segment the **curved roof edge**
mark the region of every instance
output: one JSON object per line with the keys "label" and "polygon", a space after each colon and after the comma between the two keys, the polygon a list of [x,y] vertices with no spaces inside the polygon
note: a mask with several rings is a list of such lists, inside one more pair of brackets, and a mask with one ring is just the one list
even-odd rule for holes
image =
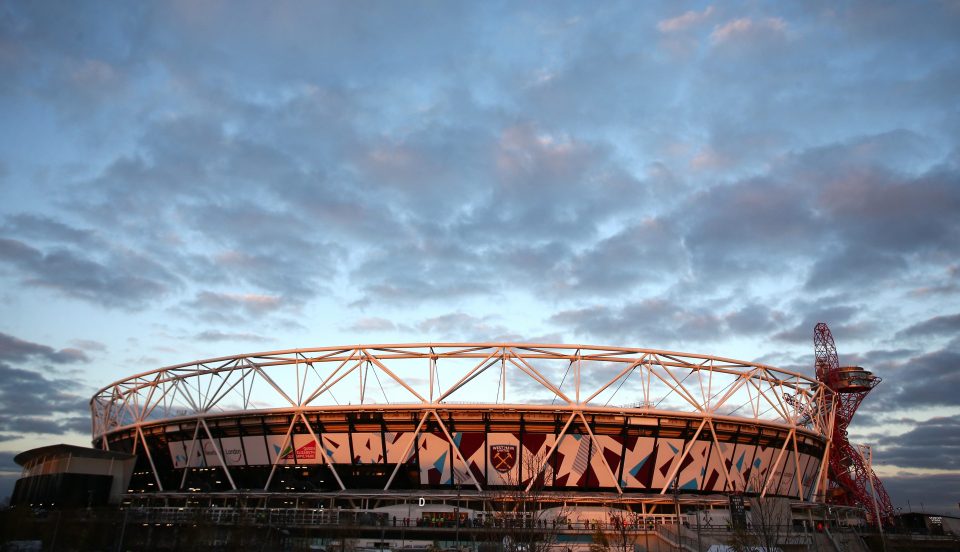
{"label": "curved roof edge", "polygon": [[112,459],[117,460],[125,460],[135,458],[135,455],[116,451],[107,451],[98,449],[67,444],[56,444],[36,448],[21,452],[14,457],[14,461],[20,466],[24,466],[30,461],[43,456],[72,456],[108,460]]}

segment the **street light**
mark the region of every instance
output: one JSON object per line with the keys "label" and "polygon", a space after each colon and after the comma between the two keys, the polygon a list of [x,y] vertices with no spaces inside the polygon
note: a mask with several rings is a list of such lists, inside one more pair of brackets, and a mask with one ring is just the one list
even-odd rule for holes
{"label": "street light", "polygon": [[456,535],[455,537],[457,550],[459,552],[461,547],[460,542],[459,534],[460,524],[460,512],[461,490],[461,484],[459,480],[459,474],[458,474],[456,487],[457,491],[457,499],[456,506],[454,509],[455,525],[455,529]]}
{"label": "street light", "polygon": [[681,521],[679,503],[679,491],[680,491],[678,483],[679,477],[679,469],[673,481],[673,492],[677,522],[676,531],[677,548],[682,551],[681,536]]}
{"label": "street light", "polygon": [[871,493],[874,509],[875,517],[880,536],[882,548],[886,552],[886,548],[884,534],[879,512],[873,480],[872,461],[872,450],[869,444],[857,444],[857,449],[866,464],[866,471],[870,485]]}

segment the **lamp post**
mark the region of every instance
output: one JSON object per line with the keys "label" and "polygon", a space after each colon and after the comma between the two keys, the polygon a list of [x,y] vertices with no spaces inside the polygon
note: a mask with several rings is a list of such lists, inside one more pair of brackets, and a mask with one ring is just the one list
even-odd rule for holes
{"label": "lamp post", "polygon": [[678,483],[679,475],[679,469],[673,481],[673,492],[677,523],[676,532],[677,548],[682,551],[681,536],[681,521],[679,503],[679,487]]}
{"label": "lamp post", "polygon": [[701,533],[700,523],[701,513],[702,513],[699,509],[696,511],[697,525],[697,552],[700,552],[702,548]]}
{"label": "lamp post", "polygon": [[456,486],[457,492],[457,499],[456,506],[454,509],[455,524],[455,528],[456,536],[455,534],[456,545],[458,552],[460,552],[461,545],[460,544],[459,529],[460,531],[460,512],[461,490],[461,486],[458,476],[458,481]]}
{"label": "lamp post", "polygon": [[873,480],[872,461],[872,450],[870,446],[866,444],[858,444],[857,449],[866,464],[866,473],[869,474],[868,479],[870,486],[875,518],[879,532],[883,551],[886,552],[886,547],[882,523],[880,517]]}

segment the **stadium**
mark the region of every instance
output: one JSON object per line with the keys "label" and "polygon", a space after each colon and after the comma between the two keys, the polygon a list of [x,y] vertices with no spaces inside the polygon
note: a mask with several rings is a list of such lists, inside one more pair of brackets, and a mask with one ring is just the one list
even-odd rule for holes
{"label": "stadium", "polygon": [[363,508],[436,505],[456,497],[457,505],[476,512],[493,510],[490,501],[535,500],[537,509],[575,505],[581,508],[612,506],[645,513],[669,512],[683,505],[726,505],[730,495],[811,501],[825,493],[830,422],[824,384],[799,373],[723,357],[649,349],[579,345],[469,343],[370,345],[283,350],[210,359],[143,372],[103,387],[91,400],[94,448],[137,456],[126,494],[146,501],[183,497],[255,497],[325,507]]}

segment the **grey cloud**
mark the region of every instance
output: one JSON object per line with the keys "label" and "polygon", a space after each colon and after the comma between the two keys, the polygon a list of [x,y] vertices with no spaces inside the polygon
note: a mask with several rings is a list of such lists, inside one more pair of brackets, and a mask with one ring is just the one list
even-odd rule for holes
{"label": "grey cloud", "polygon": [[786,258],[775,265],[762,260],[786,252],[790,255],[801,255],[813,253],[816,244],[809,240],[814,218],[802,186],[783,184],[770,180],[751,179],[728,186],[717,186],[694,195],[682,210],[700,213],[697,217],[692,218],[684,240],[692,255],[698,272],[716,277],[739,275],[747,271],[767,273],[783,270]]}
{"label": "grey cloud", "polygon": [[647,299],[640,301],[628,302],[617,308],[600,305],[557,312],[550,317],[551,322],[570,329],[579,335],[612,337],[641,346],[655,348],[669,348],[676,344],[716,340],[735,330],[741,333],[766,333],[772,329],[763,325],[764,320],[772,322],[781,316],[758,304],[748,304],[743,307],[731,310],[718,309],[707,303],[700,309],[690,307],[665,299]]}
{"label": "grey cloud", "polygon": [[240,341],[253,342],[263,342],[272,341],[271,338],[256,334],[235,332],[224,332],[217,330],[206,330],[196,334],[193,338],[199,341],[208,342]]}
{"label": "grey cloud", "polygon": [[954,336],[960,334],[960,313],[951,315],[937,316],[912,325],[896,333],[898,337]]}
{"label": "grey cloud", "polygon": [[56,350],[49,346],[22,340],[16,337],[0,332],[0,360],[11,362],[23,362],[33,358],[38,358],[59,364],[81,362],[88,362],[89,358],[81,350],[70,348]]}
{"label": "grey cloud", "polygon": [[[6,431],[16,431],[20,433],[61,434],[66,431],[61,422],[57,420],[49,418],[37,416],[13,416],[4,420],[2,426]],[[89,424],[87,428],[89,431]]]}
{"label": "grey cloud", "polygon": [[0,362],[0,413],[6,430],[12,430],[14,421],[22,417],[29,420],[31,416],[47,416],[68,413],[88,413],[87,399],[73,393],[79,388],[76,381],[61,378],[51,379],[37,372],[13,367]]}
{"label": "grey cloud", "polygon": [[908,262],[901,254],[874,249],[861,243],[852,242],[847,244],[842,250],[818,258],[811,267],[804,287],[808,290],[813,291],[840,287],[851,288],[858,286],[869,287],[879,280],[895,278],[904,274],[909,268]]}
{"label": "grey cloud", "polygon": [[616,234],[597,243],[583,252],[564,262],[565,274],[571,288],[599,292],[607,292],[632,289],[647,284],[675,280],[678,274],[686,274],[689,269],[687,256],[681,238],[673,224],[665,220],[647,219],[625,228]]}
{"label": "grey cloud", "polygon": [[947,348],[907,358],[897,365],[886,368],[885,373],[889,376],[881,387],[878,399],[879,405],[889,409],[938,406],[960,406],[960,397],[955,391],[960,388],[960,354],[954,345],[953,349]]}
{"label": "grey cloud", "polygon": [[13,460],[17,453],[8,451],[0,451],[0,469],[10,469],[14,466],[17,466]]}
{"label": "grey cloud", "polygon": [[956,252],[960,241],[960,223],[950,215],[960,210],[960,190],[957,185],[960,178],[954,170],[936,169],[917,178],[905,178],[892,175],[849,171],[826,186],[819,200],[824,213],[829,216],[832,224],[842,237],[852,242],[875,247],[883,251],[905,253],[913,253],[931,250],[945,253]]}
{"label": "grey cloud", "polygon": [[934,474],[912,473],[908,471],[882,478],[883,483],[895,505],[905,514],[909,511],[918,512],[923,508],[926,512],[952,515],[957,505],[954,496],[944,492],[945,489],[953,489],[960,488],[960,474],[951,473],[945,474]]}
{"label": "grey cloud", "polygon": [[[294,88],[291,100],[253,103],[228,94],[212,114],[189,113],[147,127],[139,154],[120,158],[99,177],[85,182],[87,216],[119,221],[145,241],[148,253],[198,281],[242,283],[301,300],[330,292],[310,269],[293,276],[286,266],[290,261],[334,271],[350,251],[345,267],[358,283],[362,296],[353,304],[366,305],[379,300],[403,303],[423,296],[454,297],[494,291],[515,282],[545,284],[521,269],[504,277],[477,273],[483,263],[480,257],[456,268],[440,257],[437,236],[444,233],[490,255],[521,259],[533,248],[548,248],[566,255],[571,244],[584,254],[565,264],[539,259],[533,273],[551,272],[551,288],[591,293],[613,288],[627,290],[655,276],[677,271],[716,282],[741,278],[745,272],[770,274],[812,266],[811,280],[832,285],[874,284],[879,276],[893,277],[896,258],[887,248],[855,248],[853,228],[838,237],[842,245],[821,252],[816,233],[826,226],[835,235],[845,227],[819,221],[823,215],[811,201],[796,163],[776,164],[767,175],[714,185],[689,198],[672,198],[679,208],[651,218],[650,185],[635,175],[607,139],[569,131],[540,118],[516,122],[497,109],[470,107],[490,118],[486,123],[456,124],[445,111],[431,112],[411,131],[370,136],[355,117],[368,89],[352,95],[327,84]],[[666,229],[664,236],[626,234],[596,243],[598,222],[620,218],[636,229],[639,214]],[[174,233],[181,246],[196,236],[222,247],[226,256],[204,256],[195,249],[161,245],[160,231]],[[669,264],[663,272],[648,271],[615,257],[620,250]],[[333,125],[337,138],[297,124],[301,113],[313,114],[320,129]],[[267,201],[262,203],[223,200],[233,190]],[[717,144],[746,143],[718,127]],[[379,244],[372,252],[349,247],[356,239]],[[888,270],[852,270],[865,259]],[[332,243],[316,237],[331,234],[344,248],[331,255]],[[454,94],[434,90],[435,107]],[[188,221],[187,229],[171,229],[170,219]],[[381,261],[401,257],[408,266]],[[449,277],[434,267],[447,262]],[[153,222],[144,234],[143,215]],[[630,45],[615,44],[628,57]],[[127,182],[141,183],[134,195]],[[407,261],[414,249],[421,262]],[[778,264],[764,261],[782,253]],[[465,279],[463,286],[445,280]],[[862,280],[842,279],[852,273]]]}
{"label": "grey cloud", "polygon": [[365,292],[365,296],[353,304],[364,305],[376,301],[403,303],[443,300],[451,298],[495,292],[500,283],[495,277],[495,267],[486,265],[483,261],[481,253],[449,239],[435,237],[392,247],[380,247],[368,254],[363,262],[351,272],[351,278],[357,282]]}
{"label": "grey cloud", "polygon": [[502,337],[512,334],[507,328],[494,322],[492,317],[477,317],[461,312],[455,312],[425,319],[416,323],[416,329],[426,336],[439,336],[444,339],[449,339],[484,342],[489,341],[499,341]]}
{"label": "grey cloud", "polygon": [[47,216],[24,213],[8,216],[2,229],[6,234],[19,236],[26,239],[30,239],[60,242],[90,246],[99,243],[93,231],[86,229],[79,229]]}
{"label": "grey cloud", "polygon": [[793,314],[802,316],[802,320],[791,328],[783,330],[774,334],[773,338],[778,340],[797,343],[812,343],[814,328],[818,322],[827,322],[834,334],[850,336],[861,333],[855,330],[854,322],[861,308],[836,301],[832,298],[828,298],[816,303],[804,303],[793,305]]}
{"label": "grey cloud", "polygon": [[83,339],[75,339],[70,342],[79,349],[89,351],[106,352],[107,348],[106,344],[95,340]]}
{"label": "grey cloud", "polygon": [[234,320],[238,317],[259,317],[280,310],[285,306],[282,298],[277,296],[250,293],[244,294],[222,293],[210,291],[201,291],[191,300],[183,304],[186,308],[202,318],[227,321]]}
{"label": "grey cloud", "polygon": [[179,280],[159,264],[131,250],[108,251],[101,261],[73,249],[53,248],[44,251],[17,240],[0,238],[0,260],[15,268],[25,285],[51,288],[65,295],[105,306],[132,309],[140,308],[148,302],[165,295],[173,288],[179,286]]}
{"label": "grey cloud", "polygon": [[362,334],[367,332],[394,331],[397,329],[397,325],[392,321],[388,319],[379,317],[365,317],[356,320],[345,328],[350,331]]}
{"label": "grey cloud", "polygon": [[89,361],[78,349],[63,349],[58,351],[48,346],[25,341],[0,332],[0,431],[21,434],[27,432],[61,434],[76,427],[70,416],[89,419],[87,399],[75,393],[83,387],[77,381],[63,377],[54,377],[34,371],[15,367],[7,363],[26,363],[36,359],[59,364]]}
{"label": "grey cloud", "polygon": [[90,435],[92,431],[92,422],[90,416],[72,416],[59,420],[59,427],[62,432],[71,432]]}
{"label": "grey cloud", "polygon": [[730,312],[725,315],[726,324],[733,333],[741,335],[764,335],[776,328],[781,327],[787,318],[785,313],[754,303],[747,303],[740,309]]}
{"label": "grey cloud", "polygon": [[910,430],[900,435],[882,438],[878,441],[874,461],[879,464],[891,465],[903,468],[920,468],[950,470],[960,470],[960,417],[940,417],[918,423]]}

